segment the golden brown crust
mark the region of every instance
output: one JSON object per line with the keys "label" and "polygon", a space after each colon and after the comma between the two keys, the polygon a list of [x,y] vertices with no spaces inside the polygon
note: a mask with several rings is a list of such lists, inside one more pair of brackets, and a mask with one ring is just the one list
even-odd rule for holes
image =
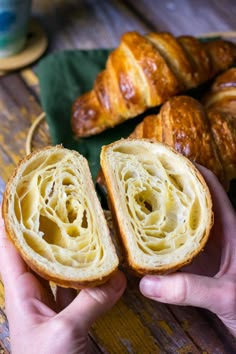
{"label": "golden brown crust", "polygon": [[106,115],[100,107],[99,103],[94,91],[93,90],[86,93],[80,97],[80,99],[75,101],[72,108],[73,114],[73,118],[71,122],[73,131],[77,131],[78,136],[86,136],[86,132],[91,130],[91,134],[97,134],[103,131],[106,127]]}
{"label": "golden brown crust", "polygon": [[208,120],[209,120],[212,132],[222,163],[226,176],[229,181],[236,178],[236,68],[231,68],[217,77],[213,83],[209,91],[203,99],[203,103],[207,111]]}
{"label": "golden brown crust", "polygon": [[[171,69],[168,65],[165,60],[153,44],[146,38],[142,36],[135,32],[130,32],[123,35],[121,40],[126,49],[133,58],[133,65],[137,65],[139,69],[140,73],[142,77],[140,81],[142,80],[146,90],[146,107],[151,107],[156,106],[160,104],[169,97],[177,93],[178,91],[178,83],[177,79]],[[127,115],[130,116],[129,111]]]}
{"label": "golden brown crust", "polygon": [[202,101],[205,107],[209,110],[214,109],[218,109],[223,112],[228,112],[236,116],[236,68],[234,67],[222,73],[221,75],[217,76],[209,90],[203,98]]}
{"label": "golden brown crust", "polygon": [[[112,112],[112,117],[114,117],[114,126],[116,123],[116,116],[119,122],[120,117],[125,117],[128,109],[133,116],[138,115],[145,107],[145,98],[142,91],[140,87],[136,85],[134,78],[138,76],[138,71],[133,64],[132,58],[127,57],[124,49],[120,46],[113,51],[108,58],[107,64],[107,68],[106,72],[110,78],[112,84],[108,93],[110,97]],[[108,92],[106,84],[104,86],[104,91]],[[94,89],[96,92],[96,82],[95,80]]]}
{"label": "golden brown crust", "polygon": [[191,85],[190,88],[195,87],[202,83],[207,81],[211,76],[212,78],[211,71],[211,63],[208,55],[204,47],[203,43],[202,43],[197,39],[191,36],[181,36],[177,39],[184,50],[193,68],[195,81],[195,85]]}
{"label": "golden brown crust", "polygon": [[159,32],[161,33],[152,32],[146,36],[154,45],[163,57],[169,66],[176,76],[178,80],[179,84],[179,88],[181,91],[195,86],[199,84],[199,80],[195,78],[196,71],[189,58],[187,55],[187,51],[184,50],[179,39],[178,40],[169,33]]}
{"label": "golden brown crust", "polygon": [[210,109],[207,115],[210,122],[211,130],[214,140],[218,150],[219,155],[221,158],[222,163],[225,174],[225,180],[229,181],[236,178],[236,115],[233,115],[228,112],[223,112],[218,109]]}
{"label": "golden brown crust", "polygon": [[[140,124],[142,127],[142,132],[139,124],[134,131],[140,131],[139,138],[147,138],[156,141],[162,142],[172,147],[177,151],[193,161],[195,161],[213,171],[223,183],[225,178],[221,161],[218,156],[216,145],[214,141],[208,120],[204,109],[200,102],[189,96],[176,96],[167,101],[161,108],[160,113],[156,115],[147,116]],[[137,137],[134,132],[132,136]]]}
{"label": "golden brown crust", "polygon": [[163,130],[162,139],[166,144],[175,148],[179,152],[191,160],[195,161],[204,166],[206,166],[216,174],[222,182],[224,179],[224,175],[222,165],[217,153],[216,147],[214,141],[207,117],[203,107],[199,102],[192,98],[187,96],[178,96],[171,99],[161,108],[160,115],[162,120]]}
{"label": "golden brown crust", "polygon": [[[121,139],[121,140],[110,144],[106,146],[103,146],[101,154],[101,166],[105,178],[110,204],[110,208],[116,228],[121,238],[123,246],[123,250],[125,261],[128,265],[137,275],[154,274],[167,274],[175,271],[190,263],[203,249],[209,237],[210,230],[214,222],[214,218],[212,210],[212,200],[207,186],[205,181],[200,173],[192,163],[186,158],[178,153],[177,151],[166,145],[166,148],[172,152],[175,156],[180,158],[179,163],[184,162],[186,168],[193,173],[202,186],[207,202],[207,211],[209,214],[209,220],[201,239],[198,245],[195,245],[187,257],[181,258],[181,257],[177,260],[169,262],[169,264],[157,265],[151,265],[147,266],[140,264],[143,262],[137,262],[137,258],[134,257],[135,250],[131,248],[128,239],[126,225],[131,221],[126,219],[124,208],[124,204],[122,207],[122,214],[120,208],[123,196],[127,200],[126,195],[122,196],[122,188],[118,188],[120,193],[119,197],[115,192],[117,179],[112,177],[112,170],[116,166],[111,166],[108,161],[107,155],[111,149],[118,150],[119,148],[119,144],[123,142],[134,142],[137,140],[132,138],[133,139]],[[153,141],[146,139],[138,139],[139,143],[146,142],[156,145]],[[165,203],[169,203],[167,199]],[[135,235],[131,236],[135,238]]]}
{"label": "golden brown crust", "polygon": [[148,116],[143,119],[143,121],[138,124],[134,130],[130,135],[129,138],[140,139],[144,138],[150,140],[162,142],[162,125],[161,116],[156,114],[156,115],[153,114]]}
{"label": "golden brown crust", "polygon": [[228,91],[228,89],[236,87],[236,68],[234,67],[225,71],[221,74],[217,76],[212,85],[210,89],[210,92],[216,92],[219,90],[224,90],[224,89]]}
{"label": "golden brown crust", "polygon": [[226,70],[235,63],[236,53],[236,48],[235,44],[224,40],[218,39],[218,40],[206,42],[204,43],[204,47],[208,56],[209,56],[210,62],[211,77],[215,76],[217,74]]}
{"label": "golden brown crust", "polygon": [[[100,274],[95,272],[93,275],[83,279],[82,281],[79,276],[81,275],[68,277],[64,274],[60,274],[54,271],[54,267],[50,268],[36,259],[38,257],[32,257],[31,253],[26,251],[25,247],[22,244],[21,236],[19,236],[19,232],[16,231],[18,227],[13,227],[12,215],[10,217],[10,208],[14,207],[14,201],[15,195],[12,194],[12,186],[16,183],[16,178],[20,168],[24,165],[40,152],[43,152],[52,149],[63,149],[63,146],[50,147],[52,146],[47,146],[28,155],[20,161],[15,170],[12,176],[9,180],[6,187],[3,197],[2,208],[2,213],[5,224],[5,227],[7,235],[14,245],[18,250],[24,260],[32,270],[42,277],[48,280],[52,281],[61,286],[66,287],[71,287],[77,289],[96,286],[101,284],[108,280],[117,270],[118,264],[118,258],[116,265],[112,271],[105,273],[101,276]],[[114,248],[111,241],[109,247]],[[20,193],[24,193],[22,188]],[[115,249],[114,254],[115,256]]]}
{"label": "golden brown crust", "polygon": [[236,177],[236,68],[231,68],[219,75],[215,80],[207,93],[202,100],[203,106],[194,99],[190,97],[182,96],[172,98],[162,106],[159,116],[148,116],[139,124],[131,135],[132,137],[143,138],[147,138],[167,143],[192,160],[201,164],[213,171],[219,178],[225,188],[229,189],[229,182]]}
{"label": "golden brown crust", "polygon": [[92,91],[83,95],[76,100],[72,108],[71,124],[75,136],[80,137],[93,135],[119,124],[125,120],[132,118],[152,107],[157,106],[164,102],[169,98],[187,89],[195,87],[208,80],[217,73],[232,65],[236,57],[236,50],[234,44],[222,40],[212,41],[208,43],[202,43],[196,38],[189,36],[181,36],[176,38],[169,33],[153,33],[143,36],[135,32],[128,32],[123,35],[119,46],[109,55],[105,69],[97,77]]}

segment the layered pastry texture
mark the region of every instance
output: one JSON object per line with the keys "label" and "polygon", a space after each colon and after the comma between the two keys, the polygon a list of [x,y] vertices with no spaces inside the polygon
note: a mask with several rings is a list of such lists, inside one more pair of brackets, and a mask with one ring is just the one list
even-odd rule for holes
{"label": "layered pastry texture", "polygon": [[141,274],[151,273],[156,274],[163,274],[177,269],[190,262],[202,249],[207,241],[213,221],[212,204],[211,197],[207,185],[199,172],[189,160],[164,144],[151,142],[143,139],[124,139],[102,148],[101,163],[111,204],[112,212],[118,226],[127,256],[128,263],[135,271]]}
{"label": "layered pastry texture", "polygon": [[26,157],[17,167],[13,176],[8,183],[4,196],[3,205],[3,212],[7,233],[14,243],[29,266],[42,276],[63,286],[69,286],[77,288],[99,284],[103,282],[117,269],[118,259],[110,237],[104,215],[96,194],[87,162],[79,153],[64,148],[60,146],[43,148]]}

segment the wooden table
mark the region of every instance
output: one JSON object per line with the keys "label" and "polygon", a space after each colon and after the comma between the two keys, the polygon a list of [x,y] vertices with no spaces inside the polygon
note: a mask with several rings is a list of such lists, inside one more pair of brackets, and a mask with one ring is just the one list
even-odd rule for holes
{"label": "wooden table", "polygon": [[[207,2],[202,0],[194,1],[181,0],[177,1],[131,0],[126,1],[112,0],[94,0],[46,1],[39,0],[33,2],[33,16],[37,18],[46,30],[49,40],[48,53],[66,49],[83,48],[114,47],[118,45],[121,34],[126,31],[135,30],[144,33],[153,30],[172,31],[175,35],[186,34],[200,35],[205,32],[226,31],[235,31],[236,2],[227,0],[220,2],[216,0]],[[166,306],[146,299],[138,292],[138,280],[132,278],[123,297],[115,307],[105,316],[95,323],[90,333],[93,343],[94,353],[231,353],[236,353],[236,342],[217,318],[212,314],[206,311],[189,307]],[[0,77],[0,157],[1,170],[0,175],[0,196],[4,190],[4,186],[18,160],[25,155],[25,141],[30,127],[42,110],[39,101],[38,81],[33,66]],[[0,281],[0,352],[10,353],[9,335],[7,321],[4,311],[4,298],[3,287]],[[43,146],[50,143],[50,135],[45,121],[37,131],[34,141],[34,147]]]}

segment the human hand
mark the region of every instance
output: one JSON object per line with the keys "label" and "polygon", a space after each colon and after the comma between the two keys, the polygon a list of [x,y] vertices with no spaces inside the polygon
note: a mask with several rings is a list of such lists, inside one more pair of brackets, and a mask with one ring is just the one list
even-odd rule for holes
{"label": "human hand", "polygon": [[227,195],[212,172],[201,166],[198,166],[208,185],[212,196],[214,216],[214,223],[209,240],[203,252],[195,259],[191,265],[185,267],[179,272],[164,276],[146,276],[141,279],[140,286],[140,290],[144,296],[160,302],[179,305],[190,305],[205,308],[215,313],[222,321],[235,337],[236,335],[236,259],[235,255],[236,245],[236,215]]}
{"label": "human hand", "polygon": [[10,334],[12,354],[30,354],[39,353],[44,354],[61,353],[89,353],[88,334],[89,328],[95,320],[110,309],[115,304],[122,294],[126,285],[126,280],[123,274],[119,271],[105,284],[99,287],[81,290],[77,296],[76,290],[57,287],[56,297],[54,297],[48,282],[39,277],[31,272],[18,253],[15,248],[6,236],[3,220],[0,215],[0,272],[4,284],[5,292],[6,313],[9,321]]}

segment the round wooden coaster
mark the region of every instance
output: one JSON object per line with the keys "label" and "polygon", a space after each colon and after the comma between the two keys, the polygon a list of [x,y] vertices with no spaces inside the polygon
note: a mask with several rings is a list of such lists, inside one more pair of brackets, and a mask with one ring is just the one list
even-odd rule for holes
{"label": "round wooden coaster", "polygon": [[5,72],[15,70],[26,66],[37,60],[44,52],[46,50],[48,42],[46,35],[40,24],[34,20],[31,20],[29,24],[28,34],[26,44],[22,51],[10,57],[0,58],[0,72]]}

